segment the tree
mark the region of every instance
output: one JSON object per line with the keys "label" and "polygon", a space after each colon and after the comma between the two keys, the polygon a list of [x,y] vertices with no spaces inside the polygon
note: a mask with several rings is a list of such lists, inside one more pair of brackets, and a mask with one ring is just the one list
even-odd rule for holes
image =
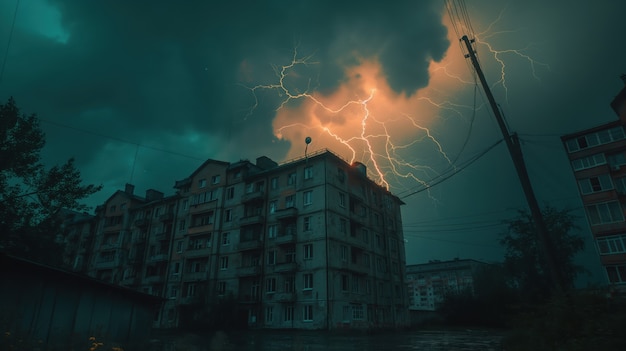
{"label": "tree", "polygon": [[[539,301],[549,296],[553,283],[545,253],[540,243],[531,214],[524,210],[519,210],[519,217],[508,221],[508,232],[504,233],[500,242],[506,249],[504,266],[524,297],[531,301]],[[584,240],[574,232],[580,228],[575,224],[577,217],[571,214],[570,210],[560,210],[547,205],[542,212],[551,243],[555,249],[553,260],[556,270],[559,274],[563,288],[568,289],[572,288],[577,275],[585,270],[573,263],[574,256],[584,248]]]}
{"label": "tree", "polygon": [[100,190],[102,186],[82,185],[80,173],[76,168],[72,158],[62,165],[56,165],[47,170],[41,161],[40,153],[45,143],[45,137],[34,114],[22,115],[13,98],[10,98],[6,104],[0,105],[0,251],[53,265],[60,265],[62,248],[56,240],[62,221],[61,210],[65,209],[83,211],[88,207],[79,203],[80,200]]}

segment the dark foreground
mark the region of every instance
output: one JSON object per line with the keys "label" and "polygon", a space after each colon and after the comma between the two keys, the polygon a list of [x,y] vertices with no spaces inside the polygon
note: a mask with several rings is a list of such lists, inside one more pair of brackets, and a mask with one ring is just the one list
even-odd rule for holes
{"label": "dark foreground", "polygon": [[360,351],[397,350],[452,351],[479,351],[501,350],[502,333],[487,331],[461,330],[463,331],[420,331],[390,332],[375,334],[363,334],[326,332],[320,331],[315,332],[303,331],[265,331],[231,332],[227,333],[219,332],[208,335],[186,334],[157,337],[151,343],[151,351],[198,350],[234,350],[240,351],[299,350],[307,351],[326,350],[341,351],[348,350]]}

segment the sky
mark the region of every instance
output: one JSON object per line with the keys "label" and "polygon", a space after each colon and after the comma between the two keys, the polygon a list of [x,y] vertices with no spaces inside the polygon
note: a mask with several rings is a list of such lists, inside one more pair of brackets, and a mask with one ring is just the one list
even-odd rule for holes
{"label": "sky", "polygon": [[[47,137],[42,159],[48,165],[60,164],[73,156],[85,182],[104,185],[103,190],[85,201],[94,207],[128,183],[133,183],[140,194],[150,187],[172,195],[174,182],[186,177],[208,158],[231,162],[267,156],[281,163],[326,148],[349,160],[366,163],[370,177],[403,199],[403,220],[408,264],[462,258],[495,262],[503,260],[504,251],[498,241],[506,226],[503,221],[516,217],[518,210],[527,208],[513,165],[497,125],[460,39],[464,34],[474,41],[474,50],[510,130],[520,136],[529,173],[540,203],[573,210],[578,215],[587,247],[576,260],[587,265],[589,282],[603,277],[575,183],[560,136],[617,119],[609,104],[625,84],[619,77],[626,72],[626,47],[613,38],[625,32],[626,3],[611,0],[587,1],[402,1],[251,1],[223,2],[201,1],[139,1],[0,0],[0,102],[13,96],[24,114],[37,113]],[[303,139],[313,139],[307,149]]]}

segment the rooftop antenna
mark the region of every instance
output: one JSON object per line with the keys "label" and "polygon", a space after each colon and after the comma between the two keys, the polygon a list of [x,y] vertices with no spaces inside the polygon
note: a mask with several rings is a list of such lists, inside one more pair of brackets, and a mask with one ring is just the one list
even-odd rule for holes
{"label": "rooftop antenna", "polygon": [[307,136],[305,139],[306,146],[305,149],[305,160],[308,161],[307,150],[308,150],[308,146],[311,142],[312,141],[311,137]]}

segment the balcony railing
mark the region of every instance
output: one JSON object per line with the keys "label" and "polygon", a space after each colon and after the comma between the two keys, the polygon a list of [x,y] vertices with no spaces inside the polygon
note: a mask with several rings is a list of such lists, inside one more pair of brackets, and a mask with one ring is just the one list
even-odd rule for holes
{"label": "balcony railing", "polygon": [[295,272],[297,269],[297,263],[295,262],[288,262],[284,263],[277,263],[274,267],[274,272],[280,273],[281,272]]}
{"label": "balcony railing", "polygon": [[278,302],[294,302],[296,297],[294,292],[277,292],[276,294],[275,292],[274,300]]}
{"label": "balcony railing", "polygon": [[275,214],[277,219],[285,219],[292,218],[296,217],[298,213],[298,209],[294,207],[290,207],[284,209],[276,210]]}
{"label": "balcony railing", "polygon": [[168,254],[166,253],[157,253],[159,254],[155,254],[149,257],[149,261],[152,262],[157,262],[164,261],[168,260]]}
{"label": "balcony railing", "polygon": [[264,192],[262,190],[258,190],[253,192],[244,194],[241,198],[241,202],[244,203],[250,202],[263,200],[264,196]]}
{"label": "balcony railing", "polygon": [[257,249],[261,247],[261,242],[259,239],[256,239],[252,240],[241,242],[237,245],[237,249],[241,251],[246,250],[248,250]]}
{"label": "balcony railing", "polygon": [[154,276],[149,276],[142,279],[142,282],[145,284],[159,283],[164,282],[165,279],[164,276],[158,275],[152,275]]}
{"label": "balcony railing", "polygon": [[247,225],[256,224],[263,222],[264,217],[261,215],[253,215],[245,217],[244,217],[240,219],[240,225],[243,226]]}
{"label": "balcony railing", "polygon": [[213,231],[213,222],[209,224],[189,227],[186,232],[190,235]]}
{"label": "balcony railing", "polygon": [[190,281],[205,280],[207,277],[207,272],[205,271],[201,271],[203,272],[190,272],[184,273],[183,278],[184,281]]}
{"label": "balcony railing", "polygon": [[144,227],[148,225],[149,223],[149,221],[147,219],[143,218],[141,219],[136,219],[134,222],[134,226],[139,227]]}
{"label": "balcony railing", "polygon": [[283,234],[274,238],[274,242],[279,245],[284,244],[294,243],[296,240],[296,235],[294,234]]}
{"label": "balcony railing", "polygon": [[247,266],[243,267],[238,267],[237,270],[237,274],[240,276],[255,276],[259,274],[260,274],[261,268],[260,266]]}
{"label": "balcony railing", "polygon": [[172,212],[167,212],[159,216],[159,220],[162,221],[172,221],[174,218],[174,213]]}
{"label": "balcony railing", "polygon": [[204,247],[206,248],[196,249],[188,249],[184,254],[185,257],[190,258],[201,257],[210,255],[212,251],[212,247]]}

